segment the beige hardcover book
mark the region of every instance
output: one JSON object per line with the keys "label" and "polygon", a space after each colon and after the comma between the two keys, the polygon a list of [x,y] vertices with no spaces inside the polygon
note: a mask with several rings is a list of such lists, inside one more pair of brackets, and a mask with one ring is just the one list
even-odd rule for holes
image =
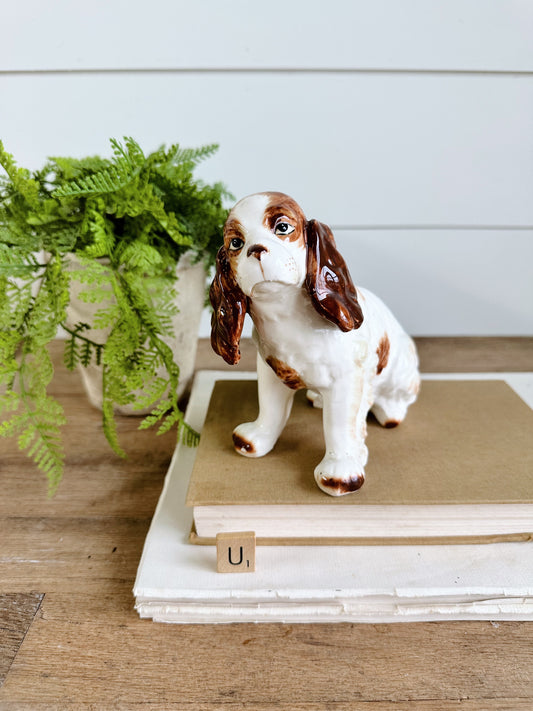
{"label": "beige hardcover book", "polygon": [[412,405],[404,422],[396,429],[384,429],[369,415],[367,444],[370,452],[364,487],[355,493],[338,498],[326,495],[316,487],[312,471],[324,454],[321,411],[310,407],[302,390],[296,396],[291,416],[274,450],[260,459],[245,458],[233,450],[231,432],[238,423],[255,419],[257,412],[256,381],[219,381],[215,385],[190,481],[186,504],[193,508],[194,526],[191,542],[212,544],[218,532],[254,530],[259,544],[308,544],[488,542],[499,540],[531,540],[533,529],[533,411],[504,381],[424,381],[417,403]]}

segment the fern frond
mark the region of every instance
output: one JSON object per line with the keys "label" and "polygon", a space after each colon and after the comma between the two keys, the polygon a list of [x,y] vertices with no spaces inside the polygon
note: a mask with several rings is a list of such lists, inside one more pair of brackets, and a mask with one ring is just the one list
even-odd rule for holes
{"label": "fern frond", "polygon": [[113,164],[84,176],[76,178],[54,191],[53,196],[59,198],[76,197],[97,194],[103,195],[119,191],[133,180],[138,170],[143,164],[145,160],[144,154],[137,143],[131,138],[125,138],[125,147],[115,139],[111,139],[115,159]]}
{"label": "fern frond", "polygon": [[38,205],[39,195],[39,186],[36,180],[32,179],[29,170],[18,168],[13,156],[5,150],[2,141],[0,141],[0,165],[2,166],[11,182],[9,191],[15,196],[32,206]]}
{"label": "fern frond", "polygon": [[138,143],[131,137],[124,137],[125,147],[116,139],[110,139],[116,162],[119,165],[126,163],[133,169],[137,167],[142,167],[146,159],[144,154]]}
{"label": "fern frond", "polygon": [[181,148],[177,144],[171,147],[167,155],[167,159],[168,163],[174,166],[178,165],[187,164],[194,166],[210,157],[217,152],[219,145],[215,143],[196,148]]}
{"label": "fern frond", "polygon": [[[93,358],[93,348],[91,343],[87,340],[85,340],[82,345],[80,355],[80,360],[81,364],[85,367],[89,366]],[[98,360],[98,358],[95,359]]]}
{"label": "fern frond", "polygon": [[63,357],[65,366],[70,370],[74,370],[76,366],[80,364],[86,367],[93,361],[98,365],[100,364],[102,352],[104,347],[103,345],[95,342],[85,336],[81,335],[83,331],[90,329],[89,325],[85,323],[78,323],[73,328],[69,328],[65,323],[63,327],[71,337],[66,340]]}
{"label": "fern frond", "polygon": [[138,270],[144,273],[153,273],[154,268],[162,263],[162,258],[160,252],[154,247],[148,244],[144,244],[137,241],[128,245],[121,254],[121,259],[127,269]]}
{"label": "fern frond", "polygon": [[108,161],[98,156],[91,156],[80,159],[72,157],[54,157],[49,157],[49,161],[44,166],[41,171],[35,172],[35,177],[45,184],[59,184],[71,181],[88,172],[96,173],[102,170],[108,165]]}
{"label": "fern frond", "polygon": [[185,442],[188,447],[194,447],[198,446],[200,439],[200,434],[195,430],[191,426],[184,422],[180,432],[181,441]]}
{"label": "fern frond", "polygon": [[20,258],[21,255],[27,253],[31,250],[35,252],[41,249],[41,239],[36,235],[25,225],[23,226],[14,224],[4,225],[1,224],[2,217],[0,215],[0,243],[14,250],[15,254]]}
{"label": "fern frond", "polygon": [[5,409],[14,413],[0,424],[0,436],[16,436],[19,449],[27,454],[48,478],[50,494],[54,492],[63,473],[64,457],[60,436],[60,428],[66,421],[63,409],[59,403],[46,393],[46,387],[51,377],[51,362],[41,353],[39,358],[23,356],[18,371],[18,392],[11,390],[3,397]]}
{"label": "fern frond", "polygon": [[[32,417],[26,418],[22,431],[18,438],[19,451],[25,451],[38,467],[47,477],[49,486],[49,496],[55,492],[62,476],[64,464],[64,455],[61,443],[59,425],[65,424],[66,419],[58,403],[49,398],[45,404],[41,403],[39,413],[33,413]],[[47,405],[53,415],[49,419],[45,417]]]}
{"label": "fern frond", "polygon": [[[154,288],[155,279],[151,281],[150,286],[155,290],[150,292],[147,288],[147,282],[143,277],[142,273],[130,272],[119,273],[116,286],[121,290],[115,292],[123,315],[128,313],[132,323],[138,318],[147,337],[157,338],[162,335],[169,335],[171,327],[170,318],[176,309],[167,302],[171,297],[171,288],[166,280],[159,280]],[[159,314],[159,302],[164,305]],[[154,303],[158,303],[158,309],[154,308]],[[172,361],[172,354],[170,353],[170,361]]]}
{"label": "fern frond", "polygon": [[141,410],[151,406],[162,399],[168,387],[168,380],[162,377],[156,376],[151,381],[144,385],[142,394],[139,394],[133,406],[133,410]]}
{"label": "fern frond", "polygon": [[[0,413],[5,412],[15,412],[18,408],[20,404],[20,394],[10,388],[5,390],[0,400]],[[0,423],[0,428],[1,428],[4,423]]]}
{"label": "fern frond", "polygon": [[102,380],[103,392],[103,402],[102,406],[103,422],[103,430],[106,438],[109,444],[115,453],[122,458],[126,458],[126,454],[119,443],[116,424],[113,407],[113,401],[109,393],[109,372],[104,363]]}
{"label": "fern frond", "polygon": [[101,330],[109,328],[116,324],[120,317],[120,309],[115,303],[111,303],[104,308],[99,309],[95,314],[93,318],[93,328],[97,330]]}
{"label": "fern frond", "polygon": [[173,403],[168,399],[163,399],[154,409],[150,414],[143,419],[139,426],[140,430],[148,429],[160,423],[157,431],[157,435],[162,435],[168,432],[176,423],[178,427],[178,440],[184,442],[189,446],[197,446],[199,439],[199,434],[184,421],[184,416],[175,403]]}
{"label": "fern frond", "polygon": [[80,359],[78,347],[78,342],[73,333],[71,336],[65,343],[63,358],[64,364],[67,368],[67,369],[71,371],[75,369]]}
{"label": "fern frond", "polygon": [[71,271],[71,276],[78,281],[92,286],[93,284],[98,286],[107,285],[111,282],[113,277],[112,273],[112,269],[108,264],[101,261],[90,258],[84,253],[76,255],[80,266],[74,264]]}
{"label": "fern frond", "polygon": [[69,302],[69,274],[64,270],[61,258],[55,255],[51,255],[44,271],[42,281],[37,294],[33,300],[26,325],[35,348],[46,344],[55,338],[59,324],[65,321],[66,309]]}
{"label": "fern frond", "polygon": [[131,182],[134,176],[126,170],[118,170],[116,167],[112,166],[95,174],[91,174],[84,177],[73,180],[62,187],[56,189],[53,194],[55,198],[62,198],[84,196],[95,194],[103,194],[116,192]]}
{"label": "fern frond", "polygon": [[172,406],[171,400],[166,399],[162,399],[158,404],[152,411],[150,414],[146,416],[140,424],[139,427],[140,430],[144,430],[149,428],[153,426],[162,419],[162,418],[169,410]]}
{"label": "fern frond", "polygon": [[[22,278],[30,276],[31,278],[34,274],[35,270],[33,266],[25,263],[0,264],[0,274],[3,275],[15,278]],[[0,248],[4,246],[5,245],[0,245]]]}
{"label": "fern frond", "polygon": [[157,435],[162,435],[169,431],[176,423],[182,424],[182,413],[178,410],[174,409],[163,418],[161,423],[157,431]]}
{"label": "fern frond", "polygon": [[107,218],[96,209],[88,209],[87,216],[87,229],[92,237],[92,242],[84,249],[87,257],[98,259],[98,258],[105,257],[112,253],[115,246],[116,240],[112,225]]}

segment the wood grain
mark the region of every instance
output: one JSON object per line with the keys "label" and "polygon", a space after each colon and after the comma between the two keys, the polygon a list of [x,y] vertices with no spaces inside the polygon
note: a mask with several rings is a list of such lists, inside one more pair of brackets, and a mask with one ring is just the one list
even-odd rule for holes
{"label": "wood grain", "polygon": [[[459,709],[463,711],[531,711],[531,702],[526,699],[487,699],[479,700],[462,698],[449,700],[443,699],[432,700],[386,701],[361,701],[317,703],[302,703],[294,701],[282,707],[276,702],[256,703],[225,701],[213,704],[208,702],[181,700],[175,703],[170,701],[154,702],[114,702],[113,711],[123,711],[133,709],[145,711],[241,711],[246,707],[255,711],[455,711]],[[5,701],[2,707],[3,711],[44,711],[61,709],[61,711],[78,711],[83,708],[92,711],[110,711],[106,702],[80,705],[77,701],[62,700],[60,704],[51,705],[46,702],[13,702]]]}
{"label": "wood grain", "polygon": [[[131,702],[116,702],[113,706],[114,711],[123,711],[131,709],[141,709],[147,711],[239,711],[247,707],[256,711],[455,711],[459,709],[463,711],[531,711],[531,703],[526,699],[486,699],[480,700],[464,699],[440,700],[414,700],[393,702],[363,701],[316,703],[307,704],[295,701],[282,707],[276,702],[256,703],[226,701],[213,704],[207,702],[182,700],[176,703],[168,701],[135,703]],[[49,710],[76,711],[83,709],[90,711],[110,711],[107,703],[93,703],[81,705],[77,702],[61,700],[61,705],[35,702],[26,703],[16,702],[5,702],[2,707],[3,711],[45,711]]]}
{"label": "wood grain", "polygon": [[130,592],[126,584],[117,586],[112,595],[47,594],[38,615],[14,664],[5,686],[5,701],[17,699],[26,702],[52,702],[68,689],[80,704],[107,702],[113,708],[126,701],[133,704],[162,702],[190,704],[201,701],[205,704],[247,703],[253,708],[263,703],[287,710],[295,699],[300,704],[337,704],[373,700],[383,702],[449,700],[473,697],[480,699],[531,698],[533,691],[531,675],[531,626],[518,623],[493,625],[489,622],[376,625],[251,625],[187,626],[159,625],[137,618],[131,607]]}
{"label": "wood grain", "polygon": [[39,593],[17,594],[0,594],[0,687],[2,686],[10,667],[42,601],[43,595]]}
{"label": "wood grain", "polygon": [[533,370],[533,338],[477,337],[420,337],[415,339],[420,359],[421,372],[520,372]]}
{"label": "wood grain", "polygon": [[[149,432],[138,432],[136,418],[119,418],[119,436],[130,457],[122,461],[110,451],[101,433],[100,415],[84,402],[76,376],[66,372],[60,364],[61,343],[52,347],[56,370],[53,391],[66,408],[69,421],[63,431],[68,460],[64,479],[55,498],[47,499],[45,482],[12,442],[0,442],[0,647],[0,674],[8,674],[0,693],[0,709],[84,709],[171,709],[231,711],[245,707],[266,711],[273,709],[356,711],[446,711],[460,706],[465,711],[522,711],[533,707],[532,645],[533,623],[450,622],[386,625],[161,625],[139,619],[133,608],[132,587],[143,544],[175,443],[172,432],[159,439]],[[469,361],[472,370],[493,369],[523,370],[531,355],[531,339],[493,342],[457,339],[439,345],[429,338],[420,345],[425,370],[462,370]],[[200,343],[198,365],[220,367],[223,361],[212,357],[205,342]],[[253,345],[244,342],[241,368],[254,369],[255,359]]]}

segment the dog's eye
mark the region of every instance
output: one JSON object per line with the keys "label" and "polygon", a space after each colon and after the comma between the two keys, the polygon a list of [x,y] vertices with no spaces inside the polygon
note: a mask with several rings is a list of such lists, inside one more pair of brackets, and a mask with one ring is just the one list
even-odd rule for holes
{"label": "dog's eye", "polygon": [[294,232],[295,230],[294,226],[286,222],[281,222],[276,225],[274,232],[276,235],[280,235],[285,236],[290,234]]}
{"label": "dog's eye", "polygon": [[242,248],[244,244],[244,240],[243,240],[239,238],[236,237],[232,238],[229,245],[229,249],[233,251],[237,251],[241,249]]}

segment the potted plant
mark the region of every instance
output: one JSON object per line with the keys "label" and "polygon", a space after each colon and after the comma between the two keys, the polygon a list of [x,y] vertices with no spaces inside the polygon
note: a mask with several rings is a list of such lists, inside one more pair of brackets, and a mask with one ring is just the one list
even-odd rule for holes
{"label": "potted plant", "polygon": [[[145,155],[133,138],[112,141],[112,157],[52,158],[35,173],[18,167],[0,141],[0,163],[6,174],[0,181],[0,409],[3,413],[0,435],[17,437],[18,444],[47,475],[51,492],[58,486],[64,467],[60,428],[66,419],[61,405],[46,391],[54,372],[47,347],[61,326],[66,334],[64,355],[67,368],[94,369],[100,381],[99,392],[89,391],[92,402],[102,408],[104,434],[115,452],[124,455],[117,438],[115,411],[149,412],[140,425],[141,429],[157,424],[159,434],[177,424],[178,436],[193,444],[198,436],[185,422],[178,403],[180,388],[179,354],[173,353],[172,342],[179,338],[172,323],[179,311],[176,300],[184,272],[200,264],[202,298],[195,300],[198,319],[202,308],[206,269],[213,263],[227,213],[222,201],[229,196],[222,184],[206,185],[192,177],[195,166],[218,149],[214,144],[193,150],[174,145]],[[186,289],[182,295],[182,313],[189,297]],[[191,337],[195,351],[198,324]]]}

